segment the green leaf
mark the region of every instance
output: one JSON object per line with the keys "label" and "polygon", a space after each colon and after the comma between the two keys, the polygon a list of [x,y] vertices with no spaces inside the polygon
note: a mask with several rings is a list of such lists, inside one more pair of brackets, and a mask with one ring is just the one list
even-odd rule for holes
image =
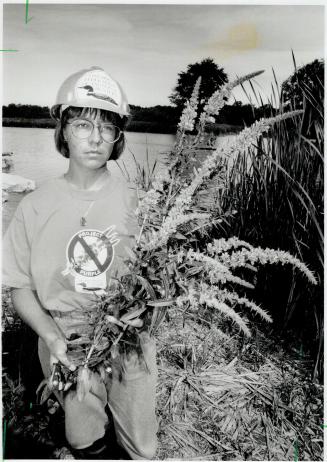
{"label": "green leaf", "polygon": [[173,237],[179,240],[187,240],[188,238],[184,235],[179,232],[177,232],[173,234]]}
{"label": "green leaf", "polygon": [[113,316],[110,315],[106,315],[105,317],[105,321],[108,323],[110,323],[118,325],[121,327],[123,327],[123,323],[118,320]]}
{"label": "green leaf", "polygon": [[154,289],[147,279],[146,281],[146,279],[144,277],[137,275],[136,276],[137,280],[141,283],[144,288],[152,300],[155,300],[156,298],[156,294]]}
{"label": "green leaf", "polygon": [[201,271],[202,273],[203,268],[202,264],[200,267],[194,267],[189,269],[186,273],[187,276],[193,276],[200,273]]}
{"label": "green leaf", "polygon": [[136,262],[137,261],[137,257],[133,251],[127,246],[124,246],[124,249],[126,253],[127,253],[130,258],[132,262]]}
{"label": "green leaf", "polygon": [[132,311],[130,311],[122,316],[120,317],[120,321],[125,322],[133,319],[137,317],[143,313],[146,309],[146,307],[142,307]]}
{"label": "green leaf", "polygon": [[[43,404],[48,398],[52,393],[52,389],[49,386],[48,379],[43,379],[37,388],[36,392],[37,400],[40,404]],[[41,396],[40,394],[41,392]]]}
{"label": "green leaf", "polygon": [[164,300],[150,301],[146,304],[149,306],[156,307],[165,307],[170,306],[174,304],[174,300],[172,299],[168,300]]}

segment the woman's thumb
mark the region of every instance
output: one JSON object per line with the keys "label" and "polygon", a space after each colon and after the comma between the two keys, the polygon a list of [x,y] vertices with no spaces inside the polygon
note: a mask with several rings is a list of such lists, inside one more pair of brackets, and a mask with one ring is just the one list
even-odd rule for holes
{"label": "woman's thumb", "polygon": [[52,352],[50,356],[50,360],[51,364],[58,362],[60,362],[72,371],[76,369],[76,365],[75,367],[69,360],[67,356],[67,347],[66,342],[60,339],[58,339],[53,343],[52,348]]}

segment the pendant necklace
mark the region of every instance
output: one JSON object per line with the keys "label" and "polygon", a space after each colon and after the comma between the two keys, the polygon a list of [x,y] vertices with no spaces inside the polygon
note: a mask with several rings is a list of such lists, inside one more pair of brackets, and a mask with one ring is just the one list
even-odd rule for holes
{"label": "pendant necklace", "polygon": [[[89,190],[98,190],[102,187],[108,176],[108,172],[106,170],[95,183]],[[89,205],[86,210],[80,218],[80,225],[84,227],[86,226],[87,222],[87,217],[93,206],[95,202],[96,201],[92,201]],[[65,177],[67,182],[70,183],[73,187],[73,184],[67,179],[67,175],[65,173],[64,177]]]}
{"label": "pendant necklace", "polygon": [[89,205],[88,207],[82,216],[81,215],[80,221],[80,225],[84,227],[86,226],[87,222],[87,217],[95,202],[96,201],[92,201]]}

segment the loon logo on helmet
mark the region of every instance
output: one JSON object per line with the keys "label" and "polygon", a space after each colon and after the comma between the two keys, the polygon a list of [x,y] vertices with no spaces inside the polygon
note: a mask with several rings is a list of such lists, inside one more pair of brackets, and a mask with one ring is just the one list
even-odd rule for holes
{"label": "loon logo on helmet", "polygon": [[103,100],[108,101],[118,106],[121,101],[121,93],[119,88],[116,82],[107,74],[101,69],[94,69],[87,72],[77,81],[75,89],[75,93],[77,98],[86,98],[90,97],[91,99],[96,98]]}
{"label": "loon logo on helmet", "polygon": [[105,94],[99,93],[95,93],[93,87],[90,85],[86,85],[83,87],[79,87],[86,90],[87,92],[86,96],[92,96],[96,98],[106,100],[118,106],[118,103],[113,99]]}
{"label": "loon logo on helmet", "polygon": [[106,110],[117,113],[122,117],[130,115],[129,106],[125,95],[119,84],[108,74],[102,68],[96,67],[92,67],[89,69],[85,69],[70,76],[63,82],[58,92],[55,105],[53,105],[50,112],[53,118],[59,120],[61,116],[62,110],[70,106],[81,107],[88,107]]}

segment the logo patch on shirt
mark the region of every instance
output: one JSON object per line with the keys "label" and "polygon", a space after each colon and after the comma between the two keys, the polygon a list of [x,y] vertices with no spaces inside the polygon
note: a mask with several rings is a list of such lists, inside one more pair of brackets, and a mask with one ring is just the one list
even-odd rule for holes
{"label": "logo patch on shirt", "polygon": [[94,278],[106,272],[111,265],[114,259],[114,247],[120,240],[114,230],[115,226],[111,226],[103,232],[98,230],[90,229],[81,230],[72,237],[67,245],[66,252],[67,265],[65,269],[62,273],[65,276],[69,274],[76,276],[81,276],[84,278]]}

